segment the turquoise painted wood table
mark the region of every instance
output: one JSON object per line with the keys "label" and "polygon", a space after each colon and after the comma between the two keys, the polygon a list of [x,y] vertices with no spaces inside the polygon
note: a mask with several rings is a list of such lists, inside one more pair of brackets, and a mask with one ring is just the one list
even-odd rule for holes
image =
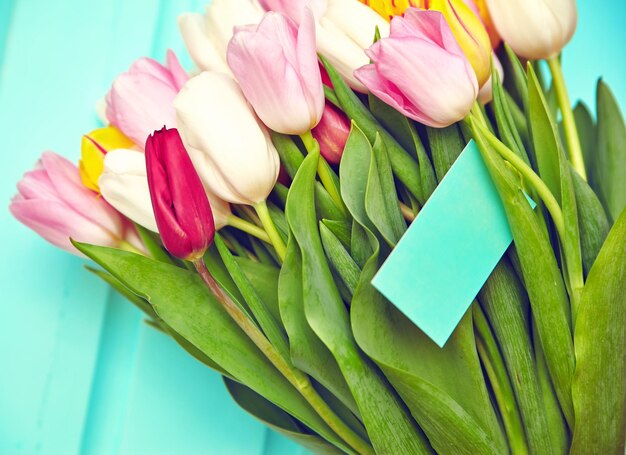
{"label": "turquoise painted wood table", "polygon": [[[115,75],[126,69],[135,58],[146,55],[161,58],[169,46],[190,66],[177,32],[175,17],[179,12],[202,9],[201,2],[190,0],[57,0],[0,0],[0,200],[5,208],[0,211],[0,224],[2,244],[0,322],[0,454],[69,455],[73,454],[140,455],[175,454],[304,454],[303,450],[255,421],[233,404],[218,376],[194,361],[169,340],[144,324],[139,313],[81,267],[85,262],[53,248],[11,218],[6,208],[23,171],[30,169],[43,149],[51,149],[75,160],[79,153],[80,136],[98,125],[93,104],[104,94]],[[573,95],[593,105],[595,80],[601,74],[614,89],[622,106],[626,106],[626,29],[622,24],[626,11],[624,0],[606,0],[601,8],[592,0],[579,0],[580,22],[578,33],[564,55],[564,63]]]}

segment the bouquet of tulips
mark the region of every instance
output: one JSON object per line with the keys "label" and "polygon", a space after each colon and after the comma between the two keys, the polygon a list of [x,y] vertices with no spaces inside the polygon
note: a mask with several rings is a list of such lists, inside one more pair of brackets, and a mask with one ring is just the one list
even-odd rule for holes
{"label": "bouquet of tulips", "polygon": [[[626,127],[612,93],[602,81],[598,85],[596,119],[582,103],[571,109],[558,55],[574,33],[577,17],[575,0],[370,0],[214,0],[204,14],[185,14],[178,20],[188,50],[198,69],[189,75],[170,51],[165,64],[141,58],[115,80],[105,100],[104,127],[83,136],[80,165],[46,152],[35,169],[25,174],[10,208],[15,217],[57,246],[92,259],[100,268],[88,268],[145,312],[147,322],[208,367],[220,372],[233,399],[249,413],[316,453],[403,454],[615,454],[624,452],[626,389]],[[444,348],[438,346],[371,285],[372,279],[470,140],[475,141],[503,204],[514,241],[487,280]]]}

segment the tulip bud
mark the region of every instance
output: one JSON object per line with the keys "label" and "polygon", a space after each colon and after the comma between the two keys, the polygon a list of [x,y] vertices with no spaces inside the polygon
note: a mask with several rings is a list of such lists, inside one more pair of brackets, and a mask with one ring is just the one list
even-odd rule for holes
{"label": "tulip bud", "polygon": [[528,59],[548,59],[559,54],[562,49],[570,40],[574,34],[577,22],[576,0],[487,0],[487,5],[496,28],[503,39],[512,49],[517,54]]}
{"label": "tulip bud", "polygon": [[405,17],[395,16],[391,23],[391,34],[389,38],[382,39],[370,47],[367,53],[374,63],[360,68],[355,75],[372,93],[410,118],[432,127],[445,127],[464,118],[470,111],[477,97],[478,89],[476,75],[452,33],[450,27],[441,13],[410,8],[405,13]]}
{"label": "tulip bud", "polygon": [[270,128],[280,133],[297,135],[309,132],[319,121],[323,113],[325,100],[315,45],[315,25],[311,11],[307,8],[298,27],[291,19],[279,13],[268,12],[256,29],[244,28],[238,29],[228,47],[228,63],[244,94],[263,122]]}
{"label": "tulip bud", "polygon": [[80,176],[83,183],[86,187],[96,192],[100,192],[98,184],[98,180],[103,171],[105,154],[110,151],[119,148],[128,148],[133,147],[133,142],[116,128],[112,126],[102,128],[97,129],[83,136],[81,144],[81,159],[79,163]]}
{"label": "tulip bud", "polygon": [[[146,160],[144,154],[136,150],[118,149],[110,152],[104,157],[104,170],[99,179],[101,194],[108,203],[121,213],[134,222],[154,232],[158,232],[155,216],[152,206],[148,184],[146,168]],[[226,225],[228,217],[231,213],[229,205],[212,195],[207,193],[214,217],[215,225],[218,230]]]}
{"label": "tulip bud", "polygon": [[256,24],[260,21],[263,15],[263,11],[255,2],[248,0],[213,0],[206,8],[206,14],[190,13],[185,13],[178,18],[178,25],[189,54],[199,69],[222,72],[230,74],[230,70],[226,61],[227,46],[233,35],[234,28],[241,25]]}
{"label": "tulip bud", "polygon": [[97,194],[83,186],[77,167],[66,159],[54,153],[45,152],[35,169],[26,173],[18,185],[18,193],[12,200],[9,208],[14,217],[54,245],[74,254],[79,254],[71,243],[70,239],[101,246],[116,247],[124,240],[124,223],[122,217]]}
{"label": "tulip bud", "polygon": [[146,164],[149,189],[157,226],[165,248],[176,257],[192,261],[202,257],[213,240],[215,232],[214,221],[209,201],[206,195],[200,179],[184,147],[177,130],[164,128],[148,137],[146,144]]}
{"label": "tulip bud", "polygon": [[219,198],[230,203],[252,205],[265,201],[275,184],[279,170],[279,157],[267,130],[254,113],[237,84],[232,78],[222,73],[204,72],[191,79],[180,92],[175,101],[179,130],[191,158],[205,186]]}
{"label": "tulip bud", "polygon": [[411,7],[422,7],[424,0],[359,0],[368,6],[380,15],[390,21],[394,16],[398,16],[404,14],[405,10]]}
{"label": "tulip bud", "polygon": [[118,76],[107,96],[107,117],[111,124],[118,128],[138,146],[143,149],[147,137],[156,129],[165,125],[175,127],[175,114],[172,103],[177,93],[188,78],[173,52],[169,51],[167,55],[167,66],[162,65],[156,61],[148,58],[142,58],[133,63],[129,71]]}
{"label": "tulip bud", "polygon": [[327,8],[328,4],[328,0],[258,0],[263,8],[268,11],[274,11],[282,13],[289,17],[297,23],[301,22],[304,12],[307,7],[310,8],[315,18],[318,19],[323,15]]}
{"label": "tulip bud", "polygon": [[484,25],[491,42],[492,49],[497,49],[501,42],[501,38],[496,29],[494,25],[486,3],[487,0],[464,0],[465,4],[471,8],[481,19]]}
{"label": "tulip bud", "polygon": [[339,164],[350,132],[350,122],[344,114],[328,103],[325,108],[323,115],[320,122],[311,132],[313,136],[319,143],[321,155],[331,164]]}

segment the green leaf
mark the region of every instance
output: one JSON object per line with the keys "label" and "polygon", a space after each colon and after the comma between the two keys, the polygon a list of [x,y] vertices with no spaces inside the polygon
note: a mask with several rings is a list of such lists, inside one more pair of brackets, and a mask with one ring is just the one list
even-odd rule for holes
{"label": "green leaf", "polygon": [[574,369],[574,358],[572,338],[567,310],[569,304],[563,280],[546,232],[540,225],[516,179],[512,179],[510,170],[496,152],[487,145],[483,136],[475,130],[475,136],[487,167],[497,188],[505,208],[522,268],[524,280],[530,300],[533,314],[536,320],[540,339],[545,353],[549,371],[560,403],[568,422],[573,423],[573,407],[571,399],[571,382]]}
{"label": "green leaf", "polygon": [[571,171],[575,190],[580,230],[582,259],[585,274],[588,274],[606,238],[610,229],[610,224],[603,206],[594,192],[591,188],[573,168]]}
{"label": "green leaf", "polygon": [[358,415],[358,409],[338,366],[331,353],[311,328],[306,320],[304,307],[302,281],[302,261],[300,251],[294,239],[290,237],[287,246],[287,252],[283,266],[280,271],[279,284],[279,301],[281,316],[289,337],[290,345],[290,358],[296,367],[308,374],[339,398],[354,413]]}
{"label": "green leaf", "polygon": [[289,358],[289,349],[286,336],[278,322],[268,308],[268,307],[259,296],[224,243],[218,233],[215,237],[215,244],[224,263],[228,271],[252,313],[262,331],[283,358]]}
{"label": "green leaf", "polygon": [[527,80],[526,73],[523,66],[514,51],[513,51],[506,42],[504,46],[506,51],[507,59],[508,65],[512,71],[504,71],[507,76],[506,81],[513,84],[518,103],[523,106],[524,110],[527,110],[528,97]]}
{"label": "green leaf", "polygon": [[76,243],[78,249],[103,267],[133,292],[149,302],[164,322],[234,377],[295,417],[336,445],[342,447],[342,442],[310,406],[294,387],[279,373],[231,318],[206,288],[197,274],[135,254],[115,249]]}
{"label": "green leaf", "polygon": [[573,113],[579,136],[588,178],[589,178],[591,182],[595,172],[593,169],[596,159],[595,155],[596,151],[597,137],[597,129],[591,113],[587,107],[583,102],[579,102],[573,111]]}
{"label": "green leaf", "polygon": [[596,153],[593,168],[593,180],[597,194],[604,205],[611,220],[615,221],[626,206],[626,127],[618,104],[608,86],[600,79],[597,90],[597,114],[598,118],[597,143]]}
{"label": "green leaf", "polygon": [[431,155],[438,181],[440,182],[461,153],[465,146],[459,127],[455,124],[445,128],[433,128],[427,127]]}
{"label": "green leaf", "polygon": [[626,210],[624,210],[614,225],[591,270],[584,289],[574,336],[576,355],[576,370],[572,387],[575,411],[576,425],[574,430],[571,454],[623,454],[626,435],[626,346],[626,243]]}
{"label": "green leaf", "polygon": [[538,376],[536,372],[527,311],[529,307],[528,296],[508,262],[505,258],[496,267],[479,294],[479,300],[487,315],[506,365],[516,398],[524,426],[528,443],[532,453],[552,453],[551,434],[553,430],[549,425]]}
{"label": "green leaf", "polygon": [[[443,349],[433,342],[373,288],[370,283],[379,266],[377,251],[366,264],[351,306],[351,316],[354,333],[360,347],[375,360],[404,401],[423,430],[437,453],[464,454],[499,454],[508,453],[506,442],[489,399],[475,347],[471,316],[465,316]],[[423,450],[429,450],[424,442]]]}
{"label": "green leaf", "polygon": [[326,226],[348,251],[350,249],[351,239],[351,225],[350,223],[335,221],[334,220],[322,219],[322,223]]}
{"label": "green leaf", "polygon": [[339,221],[347,221],[346,216],[338,207],[328,192],[319,181],[315,183],[315,201],[316,209],[323,218]]}
{"label": "green leaf", "polygon": [[279,269],[271,265],[260,263],[244,257],[235,257],[234,259],[258,295],[267,307],[276,321],[280,321],[280,314],[278,302],[278,289]]}
{"label": "green leaf", "polygon": [[397,177],[413,195],[419,199],[422,192],[420,181],[419,166],[394,138],[379,124],[371,113],[332,66],[324,57],[320,56],[322,63],[326,69],[333,84],[336,95],[341,105],[342,110],[360,127],[372,144],[375,140],[376,133],[380,134],[387,147],[394,172]]}
{"label": "green leaf", "polygon": [[295,175],[304,158],[302,153],[290,136],[272,131],[270,131],[271,138],[274,145],[279,154],[281,162],[290,177],[293,178]]}
{"label": "green leaf", "polygon": [[577,308],[584,283],[582,258],[577,203],[570,165],[565,156],[561,143],[556,123],[550,113],[536,76],[530,64],[529,67],[529,116],[536,157],[538,162],[539,173],[562,207],[564,231],[560,240],[565,260],[565,272],[568,278],[573,320],[575,321]]}
{"label": "green leaf", "polygon": [[287,217],[295,239],[300,247],[302,255],[302,273],[304,308],[307,321],[315,333],[333,354],[355,399],[375,450],[379,453],[423,453],[423,439],[418,429],[394,393],[362,355],[354,340],[350,326],[348,314],[335,284],[329,267],[325,259],[318,229],[318,223],[313,200],[314,184],[319,153],[313,153],[308,155],[295,178],[290,191],[287,204]]}
{"label": "green leaf", "polygon": [[164,249],[157,234],[134,222],[134,225],[146,249],[152,258],[159,261],[172,264],[173,263],[172,259]]}
{"label": "green leaf", "polygon": [[[288,414],[246,386],[232,380],[224,378],[224,382],[228,391],[237,404],[247,412],[271,428],[284,436],[316,454],[325,455],[338,455],[344,453],[326,442],[317,435],[305,433],[305,429],[295,420]],[[355,454],[351,451],[347,453]]]}
{"label": "green leaf", "polygon": [[368,217],[377,228],[389,246],[394,247],[406,231],[407,227],[399,205],[391,167],[389,161],[386,148],[378,134],[372,150],[365,200],[365,208]]}
{"label": "green leaf", "polygon": [[326,256],[330,264],[346,286],[350,294],[351,299],[357,285],[361,271],[339,239],[333,233],[323,222],[319,223],[321,238]]}

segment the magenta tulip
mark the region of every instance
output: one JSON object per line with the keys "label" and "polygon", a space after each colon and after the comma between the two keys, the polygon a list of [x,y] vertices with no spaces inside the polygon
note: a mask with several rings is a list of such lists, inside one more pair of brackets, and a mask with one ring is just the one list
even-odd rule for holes
{"label": "magenta tulip", "polygon": [[373,63],[356,70],[355,75],[372,93],[410,118],[432,127],[444,127],[463,119],[469,112],[477,97],[479,88],[476,76],[470,64],[453,35],[443,15],[435,11],[427,11],[409,8],[403,17],[397,16],[392,19],[390,37],[382,39],[370,47],[367,53]]}
{"label": "magenta tulip", "polygon": [[239,27],[229,45],[227,57],[228,63],[244,94],[262,121],[270,128],[283,134],[302,134],[311,130],[319,121],[323,113],[325,100],[315,45],[315,25],[311,11],[307,8],[299,26],[289,18],[279,13],[267,12],[257,28]]}
{"label": "magenta tulip", "polygon": [[201,181],[190,159],[177,130],[164,128],[155,132],[146,140],[146,165],[149,190],[157,226],[164,245],[171,254],[181,259],[194,260],[201,258],[213,240],[215,232],[214,220],[210,204]]}
{"label": "magenta tulip", "polygon": [[42,156],[35,169],[26,173],[18,185],[18,193],[11,202],[9,209],[15,218],[54,245],[74,254],[79,254],[71,243],[70,238],[78,241],[96,245],[114,247],[119,245],[124,236],[124,223],[122,217],[96,193],[88,189],[82,184],[78,168],[68,160],[52,152],[46,152]]}
{"label": "magenta tulip", "polygon": [[150,58],[142,58],[133,63],[128,71],[118,76],[106,98],[107,104],[106,116],[110,123],[119,129],[139,147],[144,148],[146,139],[154,130],[163,126],[176,127],[176,117],[173,105],[174,98],[188,79],[188,75],[181,66],[176,56],[171,50],[167,52],[166,66]]}
{"label": "magenta tulip", "polygon": [[311,132],[313,136],[319,143],[321,155],[331,164],[339,164],[350,132],[350,122],[347,116],[328,103],[326,106],[320,122]]}

